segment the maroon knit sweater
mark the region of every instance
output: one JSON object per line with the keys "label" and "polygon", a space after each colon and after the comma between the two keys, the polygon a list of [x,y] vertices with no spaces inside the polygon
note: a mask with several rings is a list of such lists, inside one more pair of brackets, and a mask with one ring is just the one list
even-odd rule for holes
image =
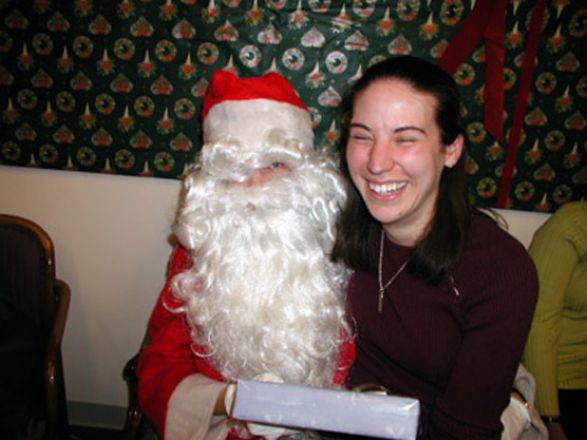
{"label": "maroon knit sweater", "polygon": [[[386,291],[382,314],[377,313],[378,282],[375,276],[359,272],[352,277],[349,288],[349,306],[356,325],[356,343],[357,357],[348,380],[349,387],[365,384],[381,384],[394,393],[420,399],[423,407],[421,438],[437,440],[458,439],[474,440],[499,438],[501,430],[500,415],[509,402],[512,385],[528,332],[538,292],[537,275],[533,264],[524,247],[485,215],[475,214],[461,261],[454,274],[454,285],[435,287],[426,285],[411,274],[404,271]],[[407,258],[411,250],[386,241],[383,268],[383,284],[387,282]]]}

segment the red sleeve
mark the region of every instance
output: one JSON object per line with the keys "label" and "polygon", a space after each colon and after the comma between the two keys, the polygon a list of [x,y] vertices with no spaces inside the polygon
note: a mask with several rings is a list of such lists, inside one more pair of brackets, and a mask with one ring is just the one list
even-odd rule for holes
{"label": "red sleeve", "polygon": [[337,368],[334,375],[333,382],[336,385],[344,385],[347,377],[349,368],[353,363],[355,359],[355,343],[354,339],[350,338],[344,334],[343,334],[341,338],[342,342],[341,342],[338,360],[337,364]]}
{"label": "red sleeve", "polygon": [[[189,328],[184,313],[174,313],[172,308],[181,306],[182,302],[175,298],[171,289],[171,283],[175,275],[190,268],[192,264],[189,253],[185,248],[177,247],[171,257],[167,281],[158,299],[149,322],[149,343],[141,352],[137,366],[139,403],[144,414],[152,422],[163,439],[164,435],[168,403],[174,390],[183,379],[192,374],[199,373],[216,380],[222,381],[225,379],[203,358],[194,356]],[[333,381],[336,385],[344,383],[348,369],[354,359],[354,341],[344,337],[338,362],[338,368]]]}
{"label": "red sleeve", "polygon": [[171,289],[171,282],[174,276],[191,267],[191,259],[189,253],[185,248],[177,247],[173,252],[170,262],[167,281],[157,301],[149,323],[149,343],[141,352],[137,366],[139,403],[143,412],[149,420],[153,422],[158,432],[163,436],[169,399],[177,386],[183,379],[191,374],[199,372],[218,380],[222,380],[221,376],[208,366],[203,359],[195,357],[192,351],[190,332],[184,313],[174,313],[172,309],[183,304],[175,298]]}

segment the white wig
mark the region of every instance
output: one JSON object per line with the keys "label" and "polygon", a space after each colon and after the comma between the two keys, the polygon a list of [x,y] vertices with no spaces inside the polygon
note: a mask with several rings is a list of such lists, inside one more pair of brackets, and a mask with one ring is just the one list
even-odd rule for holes
{"label": "white wig", "polygon": [[[254,148],[235,133],[204,145],[193,172],[186,177],[184,192],[174,228],[176,236],[193,253],[194,267],[176,276],[174,287],[176,295],[184,301],[194,343],[203,349],[197,355],[209,357],[210,361],[226,379],[253,379],[269,372],[286,382],[318,386],[331,386],[342,336],[349,334],[345,318],[345,291],[349,270],[329,261],[339,212],[346,199],[346,185],[332,156],[327,152],[313,149],[306,138],[300,141],[295,136],[296,128],[283,129],[283,123],[276,119],[273,127],[257,134],[258,143]],[[290,171],[255,188],[230,185],[231,181],[245,181],[254,170],[269,166],[275,162],[284,163]]]}

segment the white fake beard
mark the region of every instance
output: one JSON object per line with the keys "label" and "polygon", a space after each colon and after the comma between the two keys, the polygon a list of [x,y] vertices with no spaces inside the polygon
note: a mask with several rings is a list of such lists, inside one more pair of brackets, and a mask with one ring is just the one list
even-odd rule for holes
{"label": "white fake beard", "polygon": [[[246,188],[227,184],[225,179],[201,175],[203,171],[197,171],[190,176],[183,206],[180,211],[175,232],[186,247],[193,249],[194,268],[179,275],[175,283],[175,294],[186,301],[186,311],[194,342],[207,351],[196,355],[209,357],[212,365],[227,379],[253,379],[269,374],[288,383],[327,387],[332,386],[342,335],[349,334],[345,318],[344,299],[349,270],[330,261],[336,218],[345,199],[344,184],[333,162],[319,152],[283,157],[278,148],[274,155],[264,151],[262,157],[285,162],[291,170],[286,176],[279,176],[257,187]],[[235,169],[253,163],[258,167],[260,159],[253,154],[245,161],[226,166],[225,145],[221,157],[210,161],[224,161],[220,169],[229,169],[233,179]]]}

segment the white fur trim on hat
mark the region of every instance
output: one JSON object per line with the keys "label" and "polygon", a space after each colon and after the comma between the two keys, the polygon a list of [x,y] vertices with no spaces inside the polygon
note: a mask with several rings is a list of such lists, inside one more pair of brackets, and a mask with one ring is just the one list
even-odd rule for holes
{"label": "white fur trim on hat", "polygon": [[313,148],[313,132],[309,113],[300,107],[287,103],[266,99],[254,99],[250,100],[227,100],[214,105],[207,114],[203,122],[204,144],[213,143],[221,141],[236,141],[247,149],[260,150],[266,142],[269,134],[277,130],[282,132],[286,139],[298,140],[302,145],[304,149]]}

